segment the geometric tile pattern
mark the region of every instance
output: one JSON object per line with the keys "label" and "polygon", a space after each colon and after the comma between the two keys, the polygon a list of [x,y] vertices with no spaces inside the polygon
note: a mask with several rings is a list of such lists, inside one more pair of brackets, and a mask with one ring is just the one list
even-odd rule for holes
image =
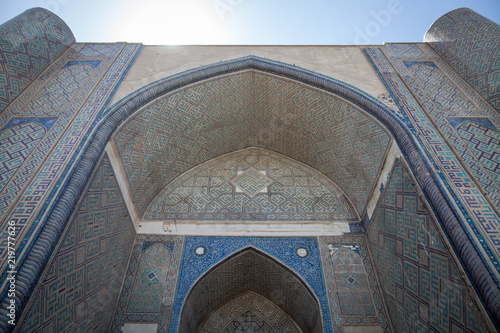
{"label": "geometric tile pattern", "polygon": [[86,44],[82,49],[79,54],[83,57],[108,57],[110,52],[110,48],[105,44]]}
{"label": "geometric tile pattern", "polygon": [[468,144],[470,151],[476,160],[481,162],[483,167],[488,173],[493,182],[495,182],[497,188],[500,189],[500,132],[493,128],[488,127],[474,121],[467,121],[461,123],[456,129],[461,138]]}
{"label": "geometric tile pattern", "polygon": [[16,329],[19,332],[60,332],[64,331],[81,332],[87,331],[98,332],[106,332],[109,327],[129,258],[136,233],[127,211],[109,161],[106,155],[97,166],[79,203],[58,244],[52,257],[47,265]]}
{"label": "geometric tile pattern", "polygon": [[427,207],[425,200],[418,193],[414,180],[406,166],[399,159],[393,168],[391,175],[371,220],[367,233],[374,263],[395,332],[421,332],[425,331],[446,332],[456,331],[467,332],[487,332],[489,330],[482,313],[477,305],[477,299],[464,281],[463,272],[459,267],[447,246],[437,223]]}
{"label": "geometric tile pattern", "polygon": [[475,106],[467,99],[457,86],[454,85],[438,67],[434,62],[428,61],[403,61],[403,63],[412,75],[412,76],[416,78],[422,87],[431,98],[437,109],[441,110],[441,112],[432,115],[439,119],[446,116],[450,113],[458,113],[458,107],[462,108],[461,112],[474,111]]}
{"label": "geometric tile pattern", "polygon": [[205,221],[216,220],[287,221],[291,220],[300,221],[320,220],[325,221],[341,220],[360,221],[357,212],[346,196],[331,180],[312,168],[284,156],[265,149],[247,148],[211,160],[184,173],[170,183],[151,203],[144,215],[144,219],[157,220],[201,220]]}
{"label": "geometric tile pattern", "polygon": [[39,8],[32,8],[0,26],[0,113],[12,101],[53,61],[57,58],[75,41],[73,34],[64,22],[54,14],[45,9]]}
{"label": "geometric tile pattern", "polygon": [[[211,332],[281,332],[280,328],[283,328],[280,324],[276,329],[272,328],[269,324],[260,317],[251,311],[247,311],[233,320],[232,323],[225,327],[222,331],[216,330]],[[291,326],[287,324],[284,328],[287,331],[300,332],[300,331],[289,327]],[[209,332],[204,329],[199,332]]]}
{"label": "geometric tile pattern", "polygon": [[285,312],[268,300],[258,294],[252,292],[248,292],[223,305],[222,307],[215,311],[197,332],[203,333],[234,332],[282,332],[299,333],[300,331],[295,325],[293,321]]}
{"label": "geometric tile pattern", "polygon": [[433,24],[426,34],[424,40],[452,67],[475,89],[482,95],[487,102],[500,112],[500,26],[467,8],[459,8],[444,15]]}
{"label": "geometric tile pattern", "polygon": [[109,332],[118,332],[125,322],[146,322],[158,324],[158,332],[167,332],[170,322],[182,251],[184,236],[138,235],[132,250],[127,271],[111,326]]}
{"label": "geometric tile pattern", "polygon": [[[458,135],[453,126],[458,122],[450,119],[483,117],[496,128],[500,128],[500,114],[487,103],[426,44],[389,44],[383,47],[364,49],[365,53],[370,59],[379,76],[415,128],[415,140],[423,151],[450,203],[459,217],[463,229],[469,236],[484,263],[491,268],[493,282],[499,286],[500,270],[500,231],[497,227],[500,223],[500,218],[496,212],[494,206],[498,207],[496,194],[498,189],[488,173],[483,167],[490,162],[483,160],[479,162],[470,149],[468,143]],[[471,173],[476,180],[471,179]],[[464,156],[463,160],[457,156]]]}
{"label": "geometric tile pattern", "polygon": [[377,278],[376,271],[373,266],[364,236],[348,237],[319,237],[324,278],[330,306],[329,310],[331,315],[334,332],[341,331],[343,326],[353,326],[374,325],[381,326],[384,332],[391,332],[391,327]]}
{"label": "geometric tile pattern", "polygon": [[[18,119],[23,117],[37,119],[57,118],[50,128],[15,173],[10,176],[10,180],[0,193],[0,223],[2,236],[0,240],[0,254],[6,251],[6,221],[17,220],[17,259],[22,261],[34,237],[36,237],[47,220],[48,214],[67,183],[68,179],[88,142],[97,124],[104,115],[106,104],[141,46],[134,44],[115,43],[99,45],[100,55],[93,56],[81,51],[89,45],[73,44],[68,51],[58,58],[30,84],[30,88],[25,90],[0,113],[0,123],[7,124],[14,119]],[[4,285],[6,274],[6,261],[2,258],[0,284]]]}
{"label": "geometric tile pattern", "polygon": [[[333,332],[328,309],[328,302],[322,275],[320,256],[316,238],[233,237],[185,237],[184,247],[173,307],[171,324],[167,332],[185,332],[192,331],[223,304],[249,291],[253,291],[278,306],[291,317],[304,332],[314,332],[314,328],[304,329],[305,321],[322,328],[325,333]],[[300,295],[305,296],[312,292],[317,300],[310,300],[299,305],[296,301]],[[184,319],[192,318],[181,324],[194,325],[192,330],[178,327],[182,309]],[[321,312],[322,325],[314,324],[310,321],[316,317],[318,306]],[[298,248],[307,248],[308,255],[302,259],[295,253]],[[187,303],[186,299],[193,300],[191,312],[184,308]],[[206,254],[199,256],[195,250],[202,245]],[[206,289],[198,288],[196,293],[189,291],[202,284]],[[199,323],[193,321],[195,317],[199,319]],[[188,313],[193,317],[184,317]],[[215,302],[207,303],[210,299]]]}
{"label": "geometric tile pattern", "polygon": [[253,99],[255,107],[254,111],[258,121],[255,126],[262,129],[256,134],[258,139],[257,143],[266,142],[270,150],[276,151],[314,168],[327,176],[351,199],[361,215],[365,208],[388,149],[391,135],[383,126],[361,109],[332,94],[328,94],[323,91],[314,89],[296,82],[292,82],[267,75],[254,75]]}
{"label": "geometric tile pattern", "polygon": [[336,96],[284,78],[251,70],[211,79],[168,93],[136,112],[113,137],[120,155],[140,215],[142,215],[155,196],[172,180],[189,169],[213,158],[248,147],[256,147],[275,151],[318,170],[329,178],[347,194],[359,212],[363,212],[382,163],[390,140],[390,134],[362,110]]}
{"label": "geometric tile pattern", "polygon": [[240,190],[248,196],[253,197],[264,190],[265,191],[268,186],[274,182],[271,179],[267,177],[254,168],[249,168],[235,178],[231,182]]}
{"label": "geometric tile pattern", "polygon": [[[458,87],[454,86],[442,71],[432,62],[404,62],[409,71],[416,81],[425,91],[432,101],[432,103],[423,102],[432,119],[437,123],[438,127],[449,141],[452,147],[460,156],[469,169],[495,204],[500,207],[500,185],[495,181],[494,176],[487,169],[490,163],[496,164],[495,160],[488,160],[487,155],[474,153],[475,148],[470,146],[467,142],[468,135],[463,132],[457,134],[447,117],[463,117],[469,115],[478,115],[477,109],[472,102],[468,100]],[[489,146],[489,143],[484,143],[487,145],[482,145],[481,149],[492,149],[489,154],[499,148],[494,146]]]}
{"label": "geometric tile pattern", "polygon": [[127,310],[129,312],[160,312],[161,297],[163,293],[163,284],[166,279],[172,255],[170,249],[174,243],[168,243],[166,246],[161,243],[156,243],[149,246],[143,253],[139,261],[139,265]]}
{"label": "geometric tile pattern", "polygon": [[46,132],[46,128],[42,125],[36,122],[26,122],[10,127],[5,128],[0,131],[0,192],[15,172],[22,164],[38,143],[44,136]]}
{"label": "geometric tile pattern", "polygon": [[64,65],[64,66],[49,83],[42,88],[35,98],[28,102],[24,107],[25,110],[35,112],[39,115],[57,115],[64,119],[64,115],[69,113],[73,115],[74,111],[68,104],[74,99],[98,67],[86,61],[71,61]]}
{"label": "geometric tile pattern", "polygon": [[[58,117],[58,121],[51,129],[47,129],[47,136],[42,139],[35,151],[27,153],[26,161],[19,172],[13,176],[13,181],[0,192],[0,216],[3,216],[21,191],[27,184],[29,180],[37,170],[49,153],[52,147],[63,133],[64,129],[74,116],[77,110],[76,106],[82,103],[82,101],[69,105],[70,101],[74,100],[80,90],[84,90],[88,79],[95,72],[95,68],[87,64],[75,63],[68,67],[66,66],[54,75],[48,83],[33,96],[34,97],[25,103],[20,103],[22,95],[5,110],[4,117],[19,107],[23,110],[23,116]],[[15,118],[12,121],[20,118]]]}
{"label": "geometric tile pattern", "polygon": [[356,251],[359,250],[356,246],[349,247],[345,246],[340,246],[331,244],[329,247],[332,259],[334,280],[338,289],[340,294],[345,296],[340,299],[340,311],[343,316],[361,315],[363,317],[375,315],[375,309],[368,284],[367,277],[361,257]]}

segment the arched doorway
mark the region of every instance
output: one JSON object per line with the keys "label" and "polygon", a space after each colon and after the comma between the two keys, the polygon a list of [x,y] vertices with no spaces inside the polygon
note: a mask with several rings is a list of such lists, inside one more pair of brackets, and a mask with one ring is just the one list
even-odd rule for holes
{"label": "arched doorway", "polygon": [[[224,332],[226,328],[231,327],[235,328],[254,325],[260,327],[267,327],[275,331],[286,327],[293,332],[323,332],[323,327],[319,303],[314,294],[306,284],[296,273],[266,254],[252,247],[248,247],[227,258],[204,274],[192,287],[185,300],[182,308],[178,332]],[[268,308],[263,311],[262,306]],[[218,315],[220,320],[215,320]]]}

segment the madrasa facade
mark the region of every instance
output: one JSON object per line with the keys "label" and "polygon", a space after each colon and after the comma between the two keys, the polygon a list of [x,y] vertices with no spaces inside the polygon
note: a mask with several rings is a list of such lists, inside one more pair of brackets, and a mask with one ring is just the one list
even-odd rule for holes
{"label": "madrasa facade", "polygon": [[0,332],[181,332],[496,332],[500,327],[500,26],[467,8],[456,9],[435,20],[421,42],[357,46],[152,46],[133,43],[78,43],[69,27],[51,11],[34,7],[0,26]]}

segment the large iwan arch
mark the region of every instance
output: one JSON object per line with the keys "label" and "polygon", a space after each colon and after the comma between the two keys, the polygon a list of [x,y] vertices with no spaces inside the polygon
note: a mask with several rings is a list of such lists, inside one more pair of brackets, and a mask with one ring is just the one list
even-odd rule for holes
{"label": "large iwan arch", "polygon": [[[178,90],[197,85],[202,82],[221,81],[237,74],[248,74],[261,77],[270,76],[299,85],[340,100],[373,123],[378,125],[381,132],[393,138],[409,164],[416,178],[440,220],[450,239],[486,303],[493,313],[500,313],[500,305],[497,286],[477,252],[462,228],[448,201],[439,186],[416,143],[416,134],[387,107],[374,98],[356,88],[330,78],[285,64],[251,56],[245,58],[219,63],[185,72],[144,87],[125,98],[108,109],[70,180],[18,273],[20,299],[25,302],[64,228],[65,224],[85,186],[87,179],[110,139],[137,117],[138,111],[147,108],[166,96],[173,96]],[[272,149],[276,143],[273,130],[291,129],[286,122],[275,122],[276,128],[269,127],[256,138],[250,136],[251,132],[242,135],[242,139],[257,140],[254,144],[249,141],[235,141],[218,153],[216,149],[194,156],[183,156],[182,160],[192,160],[192,165],[186,164],[181,168],[169,170],[152,160],[150,171],[166,176],[159,184],[143,182],[144,188],[138,187],[137,197],[141,197],[141,190],[154,189],[145,198],[143,207],[136,210],[136,218],[141,219],[148,200],[152,200],[169,180],[169,176],[174,177],[194,166],[218,155],[247,147],[252,144],[256,146],[269,144]],[[350,195],[362,218],[366,211],[366,205],[375,184],[372,178],[370,187],[364,193],[356,187],[349,188],[349,183],[342,189]],[[303,162],[311,161],[311,166],[328,173],[327,169],[321,170],[322,165],[328,166],[328,160],[314,160],[310,156],[299,154],[293,157]],[[347,164],[359,167],[360,180],[368,180],[363,174],[361,159]],[[281,93],[279,89],[268,86],[268,97]],[[323,143],[338,146],[339,142],[331,138]],[[341,174],[332,176],[335,183],[339,184],[342,178]],[[255,103],[251,100],[245,100],[245,105]],[[301,127],[296,127],[288,133],[294,133]],[[229,111],[234,104],[225,105]],[[380,152],[387,153],[388,146]],[[124,156],[118,148],[118,156]],[[169,150],[165,156],[173,156]],[[193,129],[191,133],[195,134],[197,130]],[[163,175],[162,170],[169,171]],[[238,127],[238,121],[233,122]],[[129,142],[125,136],[124,142]],[[234,145],[240,142],[242,146]],[[383,158],[379,164],[379,171]]]}

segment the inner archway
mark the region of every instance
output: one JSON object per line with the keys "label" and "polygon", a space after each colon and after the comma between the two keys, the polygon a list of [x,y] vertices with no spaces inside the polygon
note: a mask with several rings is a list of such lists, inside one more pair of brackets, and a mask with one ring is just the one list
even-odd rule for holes
{"label": "inner archway", "polygon": [[[201,332],[202,327],[207,323],[211,316],[216,315],[216,311],[230,302],[246,295],[250,292],[257,297],[263,298],[295,322],[299,329],[303,332],[323,332],[322,318],[319,303],[314,294],[301,278],[285,266],[266,254],[254,248],[250,247],[236,253],[211,269],[195,283],[188,294],[183,305],[178,332]],[[253,308],[251,302],[243,306],[249,308],[241,314],[244,314]],[[245,298],[249,301],[254,298]]]}

